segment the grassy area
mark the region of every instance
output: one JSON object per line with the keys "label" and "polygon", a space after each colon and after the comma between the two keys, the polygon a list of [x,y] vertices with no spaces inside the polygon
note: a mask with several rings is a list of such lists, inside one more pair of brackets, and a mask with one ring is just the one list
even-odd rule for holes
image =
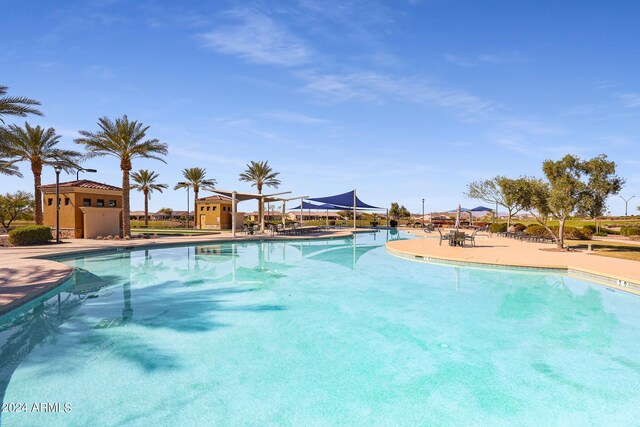
{"label": "grassy area", "polygon": [[196,229],[174,228],[132,228],[131,230],[133,234],[142,233],[150,234],[167,235],[197,235],[218,234],[226,230],[202,230]]}
{"label": "grassy area", "polygon": [[585,241],[571,241],[567,243],[573,248],[583,250],[587,250],[590,243],[595,254],[596,255],[607,257],[625,259],[629,260],[640,261],[640,245],[617,242]]}

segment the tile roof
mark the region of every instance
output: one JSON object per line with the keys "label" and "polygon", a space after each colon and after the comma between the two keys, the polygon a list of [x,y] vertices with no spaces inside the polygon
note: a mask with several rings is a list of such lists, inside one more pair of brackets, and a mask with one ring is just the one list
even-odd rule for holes
{"label": "tile roof", "polygon": [[229,197],[218,195],[213,195],[207,197],[199,198],[195,201],[204,201],[208,202],[223,201],[230,202],[233,200]]}
{"label": "tile roof", "polygon": [[[122,191],[121,188],[102,183],[97,182],[89,180],[78,180],[76,181],[63,182],[59,184],[59,188],[65,188],[78,187],[83,188],[103,190]],[[41,185],[39,189],[48,189],[55,188],[57,184],[51,184]]]}

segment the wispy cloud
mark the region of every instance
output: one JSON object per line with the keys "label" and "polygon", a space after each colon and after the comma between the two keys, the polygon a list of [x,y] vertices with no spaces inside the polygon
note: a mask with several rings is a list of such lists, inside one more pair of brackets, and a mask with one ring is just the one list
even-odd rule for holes
{"label": "wispy cloud", "polygon": [[519,53],[511,52],[513,53],[487,54],[482,54],[471,56],[463,56],[447,53],[449,54],[444,54],[444,59],[449,62],[459,66],[468,67],[474,67],[486,64],[496,64],[519,63],[527,61],[526,57]]}
{"label": "wispy cloud", "polygon": [[324,119],[309,116],[293,112],[285,111],[277,111],[273,112],[264,113],[264,116],[274,119],[286,122],[304,124],[309,124],[311,125],[327,123],[328,121]]}
{"label": "wispy cloud", "polygon": [[342,74],[304,73],[299,74],[307,82],[305,90],[316,93],[333,102],[339,102],[351,99],[357,99],[382,102],[386,99],[390,99],[436,106],[453,110],[468,116],[481,116],[487,114],[496,107],[490,102],[461,90],[442,88],[425,79],[417,78],[398,78],[383,74],[365,71]]}
{"label": "wispy cloud", "polygon": [[622,100],[624,107],[626,108],[640,108],[640,93],[620,93],[616,95]]}
{"label": "wispy cloud", "polygon": [[85,68],[86,74],[92,77],[95,77],[106,80],[110,80],[115,77],[114,73],[110,70],[102,66],[98,65],[93,65]]}
{"label": "wispy cloud", "polygon": [[304,41],[290,32],[284,27],[265,14],[254,10],[245,9],[231,11],[226,14],[239,23],[230,25],[199,35],[207,47],[222,53],[236,55],[250,62],[288,66],[298,66],[308,63],[313,55],[312,49],[308,47]]}
{"label": "wispy cloud", "polygon": [[476,62],[460,56],[451,54],[445,54],[444,56],[445,60],[454,64],[457,65],[465,67],[472,67],[478,64]]}

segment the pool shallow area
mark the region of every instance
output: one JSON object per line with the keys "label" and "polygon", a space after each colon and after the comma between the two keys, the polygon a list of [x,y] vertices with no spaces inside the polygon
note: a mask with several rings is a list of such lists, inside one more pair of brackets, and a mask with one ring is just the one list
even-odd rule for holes
{"label": "pool shallow area", "polygon": [[0,355],[3,402],[32,402],[70,403],[69,413],[2,413],[2,425],[417,425],[457,425],[636,424],[640,416],[640,297],[555,273],[478,269],[414,262],[389,255],[383,243],[398,236],[385,231],[339,240],[229,243],[118,252],[80,257],[65,262],[80,269],[59,292],[44,303],[4,318],[0,333]]}

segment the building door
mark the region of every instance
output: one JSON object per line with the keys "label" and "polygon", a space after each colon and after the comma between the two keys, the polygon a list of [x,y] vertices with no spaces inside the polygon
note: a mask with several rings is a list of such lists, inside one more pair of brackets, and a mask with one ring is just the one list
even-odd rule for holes
{"label": "building door", "polygon": [[206,225],[206,216],[205,214],[201,214],[200,217],[199,225],[200,229],[204,229]]}

